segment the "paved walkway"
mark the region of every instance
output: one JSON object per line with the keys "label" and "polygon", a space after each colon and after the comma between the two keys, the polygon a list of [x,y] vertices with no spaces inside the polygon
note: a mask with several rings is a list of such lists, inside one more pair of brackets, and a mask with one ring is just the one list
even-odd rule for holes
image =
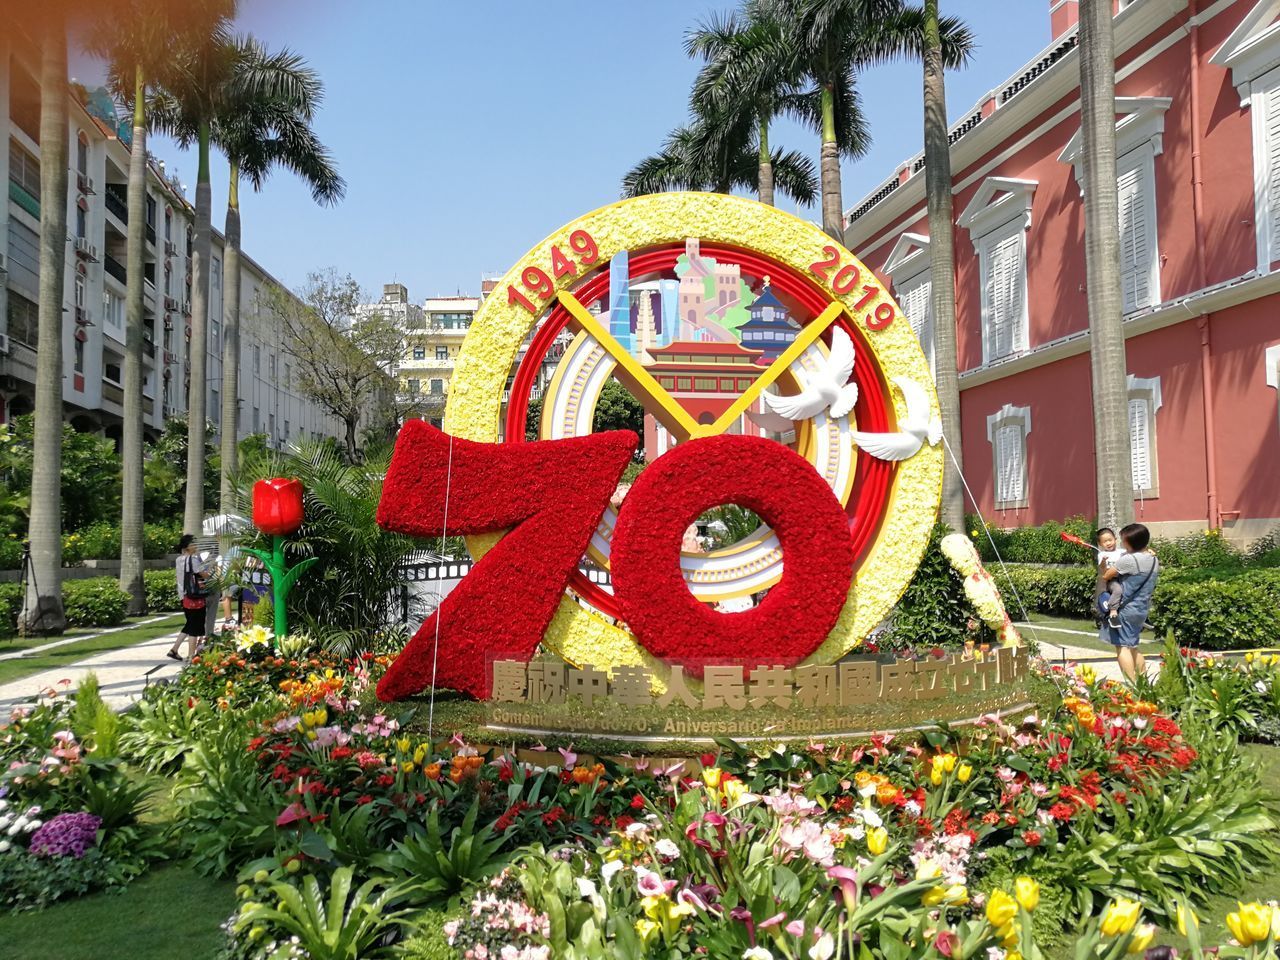
{"label": "paved walkway", "polygon": [[[172,642],[176,632],[136,644],[102,652],[70,664],[31,675],[0,685],[0,715],[5,715],[12,706],[31,701],[45,691],[52,689],[62,692],[75,689],[81,680],[91,672],[96,674],[104,701],[119,711],[138,699],[147,684],[176,677],[182,665],[164,655]],[[182,652],[186,653],[185,643]]]}

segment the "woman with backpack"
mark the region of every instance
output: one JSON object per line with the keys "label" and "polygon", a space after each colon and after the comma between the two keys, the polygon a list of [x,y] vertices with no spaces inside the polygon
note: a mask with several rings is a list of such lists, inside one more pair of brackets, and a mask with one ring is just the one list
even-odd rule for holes
{"label": "woman with backpack", "polygon": [[184,639],[188,641],[188,660],[198,653],[206,634],[206,609],[209,593],[203,564],[197,556],[198,547],[194,535],[184,534],[178,544],[178,555],[175,566],[177,591],[180,598],[185,616],[185,623],[166,655],[173,660],[183,660],[178,651]]}

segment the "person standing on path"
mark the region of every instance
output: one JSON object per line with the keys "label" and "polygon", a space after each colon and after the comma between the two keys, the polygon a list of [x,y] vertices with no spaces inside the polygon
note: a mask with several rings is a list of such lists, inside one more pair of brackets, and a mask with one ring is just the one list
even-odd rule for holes
{"label": "person standing on path", "polygon": [[178,557],[175,564],[177,593],[181,600],[185,616],[184,628],[177,635],[173,644],[166,654],[170,659],[181,660],[179,649],[185,639],[188,643],[188,660],[195,657],[206,634],[205,628],[207,599],[204,595],[203,565],[196,556],[198,548],[194,535],[185,534],[178,543]]}
{"label": "person standing on path", "polygon": [[1158,559],[1149,548],[1151,537],[1147,526],[1134,523],[1121,529],[1120,538],[1128,552],[1114,560],[1102,573],[1103,580],[1119,579],[1122,591],[1118,608],[1113,612],[1108,609],[1109,596],[1105,591],[1097,597],[1098,613],[1103,617],[1099,638],[1115,647],[1118,666],[1131,684],[1139,674],[1145,675],[1145,658],[1137,649],[1142,629],[1150,610],[1150,602],[1159,578],[1160,567]]}

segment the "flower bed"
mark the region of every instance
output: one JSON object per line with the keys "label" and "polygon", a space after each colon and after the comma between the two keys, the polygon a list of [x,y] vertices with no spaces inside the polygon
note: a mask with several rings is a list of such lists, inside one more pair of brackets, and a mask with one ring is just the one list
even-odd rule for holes
{"label": "flower bed", "polygon": [[[176,818],[188,852],[204,871],[240,877],[243,904],[228,924],[228,956],[372,956],[381,944],[416,955],[537,956],[850,956],[853,933],[875,957],[916,957],[925,946],[951,958],[994,947],[1024,953],[1094,921],[1094,936],[1108,948],[1150,940],[1138,923],[1103,934],[1101,913],[1114,896],[1142,902],[1150,919],[1171,925],[1176,903],[1230,890],[1277,855],[1275,813],[1227,739],[1214,740],[1198,725],[1195,743],[1156,704],[1085,675],[1046,670],[1041,681],[1061,691],[1050,705],[1007,722],[989,717],[976,728],[753,752],[731,742],[683,761],[587,758],[564,744],[551,768],[445,733],[428,743],[415,706],[384,707],[370,697],[386,659],[287,655],[249,637],[202,655],[175,688],[155,694],[133,722],[125,743],[135,760],[174,769]],[[378,919],[351,933],[354,953],[315,953],[325,909],[358,910],[376,902]],[[430,943],[411,935],[432,917]]]}

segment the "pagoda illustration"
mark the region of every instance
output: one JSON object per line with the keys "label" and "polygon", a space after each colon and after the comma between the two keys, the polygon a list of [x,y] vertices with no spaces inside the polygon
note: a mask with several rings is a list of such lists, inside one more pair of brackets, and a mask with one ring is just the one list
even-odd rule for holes
{"label": "pagoda illustration", "polygon": [[765,276],[760,293],[748,309],[751,318],[739,329],[742,345],[752,350],[762,351],[762,358],[765,365],[778,358],[796,338],[801,327],[791,317],[787,309],[771,290],[769,277]]}

